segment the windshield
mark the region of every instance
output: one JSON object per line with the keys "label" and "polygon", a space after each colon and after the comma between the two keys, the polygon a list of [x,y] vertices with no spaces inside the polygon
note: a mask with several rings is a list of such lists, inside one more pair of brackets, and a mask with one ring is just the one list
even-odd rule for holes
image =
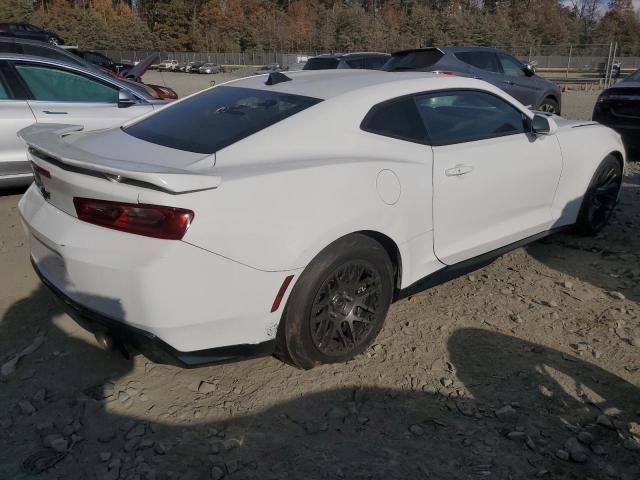
{"label": "windshield", "polygon": [[225,86],[221,86],[203,92],[166,108],[124,129],[125,132],[139,139],[167,147],[197,153],[210,154],[268,127],[320,102],[321,99],[269,91]]}
{"label": "windshield", "polygon": [[443,55],[439,50],[433,49],[427,49],[427,50],[400,52],[394,54],[381,69],[385,71],[392,71],[415,70],[429,68],[437,63]]}

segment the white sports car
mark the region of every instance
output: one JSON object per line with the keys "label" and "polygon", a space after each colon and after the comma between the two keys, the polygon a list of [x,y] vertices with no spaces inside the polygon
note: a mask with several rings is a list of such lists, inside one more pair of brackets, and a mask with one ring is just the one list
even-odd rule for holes
{"label": "white sports car", "polygon": [[568,226],[590,235],[603,228],[617,203],[626,155],[619,134],[594,122],[572,122],[550,115],[535,114],[497,88],[479,80],[436,74],[337,70],[250,77],[211,88],[116,129],[84,133],[75,127],[37,124],[22,131],[37,179],[20,201],[20,210],[30,237],[32,262],[42,281],[66,303],[76,319],[93,331],[104,345],[131,345],[154,360],[188,366],[272,353],[302,368],[345,360],[365,350],[379,332],[392,301],[479,267],[506,251]]}

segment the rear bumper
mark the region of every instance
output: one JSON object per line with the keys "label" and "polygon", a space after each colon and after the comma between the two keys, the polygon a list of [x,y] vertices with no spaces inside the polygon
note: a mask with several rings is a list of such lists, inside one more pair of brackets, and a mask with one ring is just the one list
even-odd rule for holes
{"label": "rear bumper", "polygon": [[177,350],[150,332],[130,326],[85,307],[72,299],[50,282],[41,272],[33,259],[32,266],[42,282],[53,294],[62,305],[67,313],[81,326],[92,333],[106,335],[114,340],[115,345],[131,347],[154,362],[188,368],[211,364],[226,363],[239,360],[269,355],[275,351],[275,340],[266,341],[258,344],[249,344],[237,345],[186,352]]}
{"label": "rear bumper", "polygon": [[[29,239],[32,261],[44,283],[59,293],[67,305],[74,305],[75,317],[92,320],[88,329],[93,330],[96,323],[107,324],[118,334],[122,331],[142,333],[122,343],[135,345],[140,338],[150,339],[185,365],[220,361],[227,356],[248,356],[265,351],[264,343],[274,340],[286,298],[277,312],[269,311],[284,278],[299,271],[267,272],[254,269],[181,241],[161,240],[112,230],[83,222],[46,202],[37,188],[31,186],[21,200],[19,206]],[[205,352],[222,348],[214,355]],[[201,360],[209,355],[215,359]]]}
{"label": "rear bumper", "polygon": [[601,112],[596,109],[594,113],[593,120],[598,122],[614,130],[621,135],[625,146],[636,148],[640,147],[640,118],[636,119],[615,116],[608,112]]}

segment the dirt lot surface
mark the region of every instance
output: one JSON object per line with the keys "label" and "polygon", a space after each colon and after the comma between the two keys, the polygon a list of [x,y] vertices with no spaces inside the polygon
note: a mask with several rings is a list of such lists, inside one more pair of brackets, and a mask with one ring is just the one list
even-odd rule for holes
{"label": "dirt lot surface", "polygon": [[485,268],[394,305],[376,345],[350,363],[300,371],[269,358],[189,370],[153,364],[140,355],[129,360],[100,350],[91,336],[75,325],[43,288],[32,271],[17,209],[18,191],[0,197],[0,479],[284,479],[606,479],[640,479],[640,399],[640,164],[629,164],[620,205],[610,226],[596,239],[557,235],[509,254]]}

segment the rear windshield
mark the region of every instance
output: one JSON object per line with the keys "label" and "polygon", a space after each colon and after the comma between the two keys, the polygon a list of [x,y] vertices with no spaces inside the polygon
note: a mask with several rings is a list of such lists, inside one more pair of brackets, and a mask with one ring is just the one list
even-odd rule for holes
{"label": "rear windshield", "polygon": [[429,49],[427,50],[402,52],[394,53],[392,56],[383,67],[382,70],[389,71],[416,70],[429,68],[437,63],[443,55],[439,50],[433,49]]}
{"label": "rear windshield", "polygon": [[206,91],[170,106],[124,129],[125,132],[139,139],[167,147],[197,153],[210,154],[238,141],[312,106],[322,100],[314,98],[268,91],[226,86],[221,86]]}
{"label": "rear windshield", "polygon": [[339,60],[335,58],[310,58],[306,63],[303,68],[303,70],[314,70],[337,69],[339,62]]}

